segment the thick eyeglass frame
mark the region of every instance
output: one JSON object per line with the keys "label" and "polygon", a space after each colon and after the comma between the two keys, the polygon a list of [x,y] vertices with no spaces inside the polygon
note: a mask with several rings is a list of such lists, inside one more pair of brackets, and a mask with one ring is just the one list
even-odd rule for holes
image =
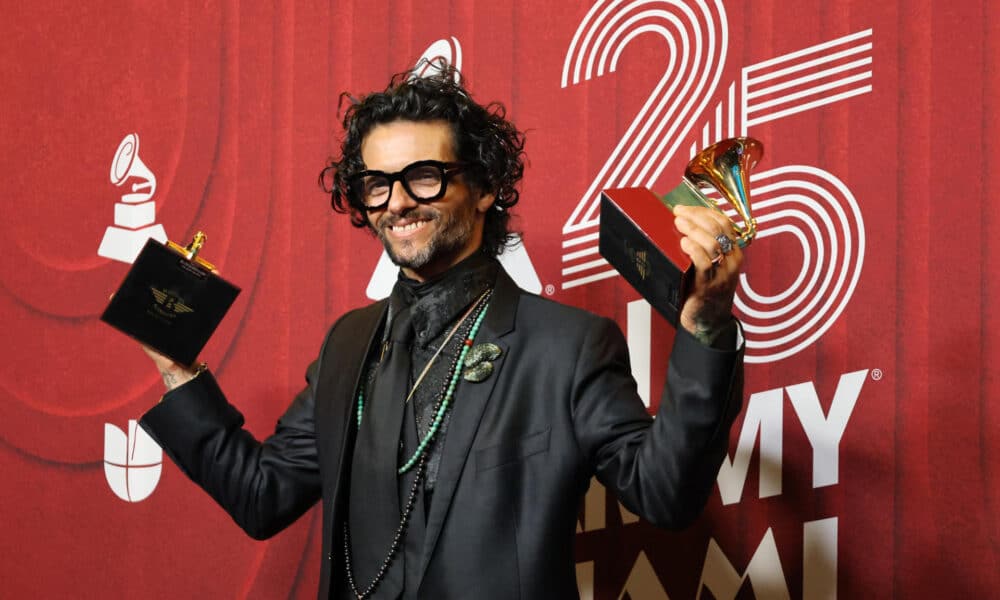
{"label": "thick eyeglass frame", "polygon": [[[349,188],[367,212],[371,212],[384,209],[391,199],[395,182],[399,181],[408,195],[419,203],[428,203],[442,198],[446,193],[450,177],[466,168],[469,164],[461,162],[445,162],[434,160],[421,160],[409,164],[397,172],[389,173],[378,170],[364,170],[350,177],[348,181]],[[432,196],[419,196],[413,192],[406,178],[407,174],[413,170],[424,167],[435,167],[441,172],[441,182],[440,190]],[[362,190],[358,187],[365,177],[379,176],[387,178],[389,185],[389,191],[384,202],[376,205],[369,205],[365,203]]]}

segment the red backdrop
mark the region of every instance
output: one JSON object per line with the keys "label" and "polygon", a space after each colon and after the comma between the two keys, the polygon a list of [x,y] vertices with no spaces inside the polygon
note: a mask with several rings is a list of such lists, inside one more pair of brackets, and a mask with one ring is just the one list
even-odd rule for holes
{"label": "red backdrop", "polygon": [[[664,193],[677,183],[692,149],[733,134],[749,133],[767,147],[752,186],[762,234],[750,249],[739,300],[748,340],[746,407],[733,432],[729,458],[704,516],[686,533],[663,532],[630,518],[596,486],[582,508],[577,548],[581,589],[585,598],[671,598],[988,597],[1000,584],[1000,445],[996,343],[998,287],[989,274],[1000,213],[991,197],[1000,127],[993,99],[999,91],[997,3],[724,1],[514,2],[287,2],[276,8],[256,3],[19,3],[5,8],[0,38],[0,154],[5,183],[0,283],[5,344],[0,361],[0,469],[4,475],[0,575],[3,597],[313,597],[318,577],[319,530],[315,511],[269,542],[252,542],[169,462],[156,477],[155,459],[106,449],[105,424],[126,430],[162,393],[157,374],[135,345],[97,320],[128,267],[97,252],[109,228],[125,230],[114,211],[134,182],[155,206],[155,220],[173,240],[184,241],[198,228],[210,232],[205,255],[244,291],[203,354],[254,432],[265,436],[299,386],[327,325],[345,310],[363,303],[381,248],[330,210],[315,177],[338,143],[337,96],[380,88],[437,42],[466,75],[477,100],[501,100],[528,137],[529,162],[518,221],[540,293],[614,317],[629,334],[641,387],[660,387],[672,331],[594,254],[592,201],[601,187],[643,184]],[[120,141],[134,132],[139,156],[157,183],[134,167],[119,188],[108,177]],[[123,500],[111,483],[130,484]]]}

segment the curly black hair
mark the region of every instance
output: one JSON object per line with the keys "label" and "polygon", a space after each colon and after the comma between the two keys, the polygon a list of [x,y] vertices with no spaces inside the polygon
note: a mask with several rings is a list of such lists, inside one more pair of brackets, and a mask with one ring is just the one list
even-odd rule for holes
{"label": "curly black hair", "polygon": [[331,196],[331,205],[336,212],[350,214],[352,224],[360,228],[369,226],[361,199],[352,194],[347,183],[353,175],[366,169],[361,156],[361,143],[376,125],[402,120],[418,122],[440,120],[448,122],[452,127],[457,159],[474,166],[463,173],[467,183],[477,191],[495,194],[494,206],[486,214],[481,251],[498,256],[514,239],[514,232],[509,230],[510,210],[519,200],[518,184],[524,172],[524,135],[507,118],[503,104],[492,102],[484,106],[475,102],[465,87],[464,79],[454,67],[443,62],[431,63],[424,76],[417,77],[414,70],[394,75],[385,91],[371,93],[358,100],[345,93],[340,98],[350,102],[342,121],[345,133],[340,160],[331,160],[320,176],[321,185]]}

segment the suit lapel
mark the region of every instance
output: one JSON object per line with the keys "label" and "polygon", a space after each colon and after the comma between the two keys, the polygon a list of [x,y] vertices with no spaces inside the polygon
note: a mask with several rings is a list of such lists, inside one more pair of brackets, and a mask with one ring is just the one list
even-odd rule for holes
{"label": "suit lapel", "polygon": [[499,345],[504,353],[494,363],[494,371],[485,381],[475,383],[462,380],[456,388],[450,423],[444,445],[432,502],[426,524],[425,537],[420,574],[422,580],[448,514],[459,480],[464,469],[483,414],[492,394],[496,382],[499,378],[509,349],[500,338],[512,330],[520,291],[502,268],[498,274],[494,292],[482,325],[474,343],[490,342]]}
{"label": "suit lapel", "polygon": [[[317,436],[318,453],[330,457],[333,472],[339,475],[331,481],[332,487],[324,499],[335,508],[338,497],[347,488],[342,476],[349,461],[347,447],[356,391],[363,373],[365,358],[374,342],[388,304],[384,301],[372,305],[347,316],[333,330],[320,358],[320,375],[316,390],[316,415],[317,431],[324,433]],[[358,340],[368,340],[368,344],[357,344]],[[332,428],[327,424],[336,424]]]}

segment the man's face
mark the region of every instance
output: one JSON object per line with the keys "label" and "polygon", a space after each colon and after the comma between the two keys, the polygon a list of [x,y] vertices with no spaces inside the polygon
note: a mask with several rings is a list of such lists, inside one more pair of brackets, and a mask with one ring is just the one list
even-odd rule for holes
{"label": "man's face", "polygon": [[[409,196],[400,182],[394,182],[388,206],[367,214],[368,222],[381,240],[391,259],[411,278],[423,281],[444,271],[476,251],[481,245],[485,214],[493,202],[493,195],[480,193],[467,185],[463,173],[449,176],[446,193],[442,198],[426,203],[419,203]],[[366,169],[393,173],[419,160],[456,161],[451,127],[444,121],[417,122],[401,120],[375,126],[362,141],[361,153]]]}

